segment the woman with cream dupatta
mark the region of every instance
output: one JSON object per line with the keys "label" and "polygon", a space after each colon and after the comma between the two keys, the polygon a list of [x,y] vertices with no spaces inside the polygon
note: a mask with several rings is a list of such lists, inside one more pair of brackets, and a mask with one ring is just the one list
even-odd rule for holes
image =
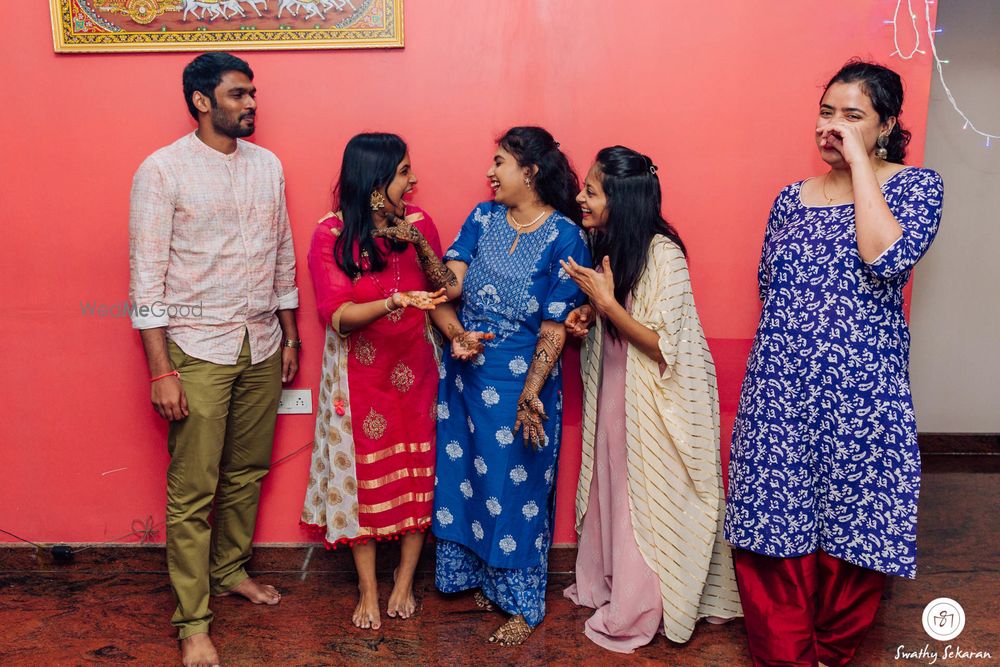
{"label": "woman with cream dupatta", "polygon": [[627,653],[650,642],[660,628],[671,642],[687,642],[699,618],[717,622],[742,615],[730,552],[722,537],[724,502],[721,483],[718,397],[714,367],[694,304],[683,245],[675,230],[662,218],[660,186],[656,167],[647,156],[619,145],[600,151],[578,198],[584,211],[583,225],[593,233],[595,272],[568,260],[563,267],[591,300],[568,316],[567,329],[573,335],[587,337],[581,362],[584,384],[583,449],[581,474],[577,496],[577,527],[580,536],[575,583],[565,593],[573,602],[597,609],[585,625],[585,635],[606,649]]}

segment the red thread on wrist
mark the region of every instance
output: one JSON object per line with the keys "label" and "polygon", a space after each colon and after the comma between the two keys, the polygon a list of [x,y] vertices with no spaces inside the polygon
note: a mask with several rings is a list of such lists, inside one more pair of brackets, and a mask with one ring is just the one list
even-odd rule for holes
{"label": "red thread on wrist", "polygon": [[180,373],[176,369],[167,373],[151,378],[150,381],[151,383],[167,377],[172,376],[180,377]]}

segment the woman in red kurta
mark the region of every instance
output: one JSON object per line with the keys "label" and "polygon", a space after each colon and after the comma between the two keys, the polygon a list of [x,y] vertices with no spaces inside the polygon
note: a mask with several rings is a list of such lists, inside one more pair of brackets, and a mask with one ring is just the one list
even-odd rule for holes
{"label": "woman in red kurta", "polygon": [[388,616],[408,618],[416,608],[411,584],[433,505],[435,410],[439,374],[425,312],[444,300],[443,291],[431,292],[447,284],[447,273],[440,261],[440,243],[434,223],[424,211],[402,200],[416,182],[403,141],[392,134],[360,134],[346,148],[338,188],[339,210],[322,219],[314,233],[308,259],[320,315],[327,328],[311,471],[301,521],[324,531],[327,545],[349,544],[359,573],[360,600],[354,613],[355,626],[376,629],[380,627],[374,539],[400,539],[402,555],[387,609]]}

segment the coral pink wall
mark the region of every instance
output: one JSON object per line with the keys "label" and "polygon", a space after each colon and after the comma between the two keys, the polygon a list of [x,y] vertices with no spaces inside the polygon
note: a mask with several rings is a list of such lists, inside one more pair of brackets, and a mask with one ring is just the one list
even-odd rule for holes
{"label": "coral pink wall", "polygon": [[[256,141],[277,153],[284,163],[303,296],[299,319],[304,345],[296,388],[317,388],[322,338],[304,260],[314,223],[328,208],[328,189],[348,137],[362,130],[391,130],[406,137],[420,182],[416,200],[434,215],[446,240],[452,239],[470,207],[490,195],[484,177],[496,136],[509,125],[531,123],[550,128],[582,173],[600,147],[621,142],[651,154],[659,165],[668,215],[689,245],[695,293],[719,368],[726,445],[746,356],[759,313],[754,274],[768,208],[781,185],[820,171],[811,133],[822,82],[848,58],[857,55],[880,59],[902,72],[909,98],[903,119],[916,134],[910,161],[921,163],[930,71],[927,59],[890,60],[892,0],[856,0],[850,3],[808,0],[781,3],[569,0],[438,0],[406,3],[405,50],[244,53],[257,74],[260,108]],[[102,542],[128,533],[134,518],[164,517],[165,424],[153,414],[142,348],[127,319],[82,316],[80,302],[121,303],[127,296],[127,204],[132,172],[146,155],[192,129],[180,92],[180,74],[191,54],[54,55],[47,2],[4,2],[2,75],[0,195],[3,217],[0,348],[4,355],[0,425],[0,527],[39,541]],[[274,469],[267,480],[256,540],[273,543],[310,541],[297,523],[309,460],[305,451]],[[558,486],[557,542],[572,542],[572,498],[579,461],[579,384],[567,387],[567,428]],[[281,416],[274,458],[293,452],[312,438],[312,416]]]}

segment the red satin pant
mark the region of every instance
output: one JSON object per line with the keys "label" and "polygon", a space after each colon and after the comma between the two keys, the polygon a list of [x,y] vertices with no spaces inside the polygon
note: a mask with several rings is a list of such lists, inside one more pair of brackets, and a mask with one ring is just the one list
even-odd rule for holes
{"label": "red satin pant", "polygon": [[820,551],[800,557],[780,558],[765,556],[741,549],[734,549],[734,558],[737,578],[751,654],[755,667],[816,667],[819,662],[831,667],[847,666],[873,621],[883,592],[886,575],[848,563]]}

